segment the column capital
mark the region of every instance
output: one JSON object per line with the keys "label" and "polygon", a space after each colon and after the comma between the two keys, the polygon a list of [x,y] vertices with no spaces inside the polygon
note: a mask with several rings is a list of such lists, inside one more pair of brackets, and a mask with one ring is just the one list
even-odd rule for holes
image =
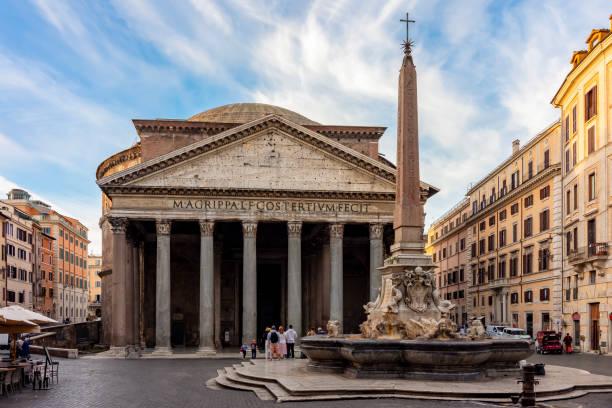
{"label": "column capital", "polygon": [[330,237],[333,238],[342,238],[343,236],[344,228],[344,224],[338,223],[333,223],[329,225],[330,231]]}
{"label": "column capital", "polygon": [[108,220],[111,226],[111,229],[114,234],[118,234],[122,233],[125,234],[127,227],[128,223],[128,219],[124,217],[109,217]]}
{"label": "column capital", "polygon": [[288,220],[287,225],[288,236],[293,237],[301,237],[302,227],[303,223],[300,221],[289,221]]}
{"label": "column capital", "polygon": [[256,237],[257,229],[257,221],[242,221],[243,236],[246,237]]}
{"label": "column capital", "polygon": [[370,240],[376,240],[381,239],[383,234],[384,226],[382,223],[370,223],[369,226],[369,236]]}
{"label": "column capital", "polygon": [[214,225],[215,225],[214,221],[202,220],[199,221],[200,231],[202,236],[212,236],[214,231]]}
{"label": "column capital", "polygon": [[157,235],[170,235],[171,231],[171,221],[167,220],[157,220],[156,223],[156,229]]}

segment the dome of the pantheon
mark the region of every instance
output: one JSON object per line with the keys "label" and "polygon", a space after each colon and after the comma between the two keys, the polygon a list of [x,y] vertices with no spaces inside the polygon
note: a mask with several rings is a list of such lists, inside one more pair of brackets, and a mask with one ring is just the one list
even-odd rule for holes
{"label": "dome of the pantheon", "polygon": [[293,111],[277,106],[259,103],[237,103],[220,106],[197,114],[187,119],[191,121],[225,123],[246,123],[271,114],[275,114],[300,125],[321,125]]}

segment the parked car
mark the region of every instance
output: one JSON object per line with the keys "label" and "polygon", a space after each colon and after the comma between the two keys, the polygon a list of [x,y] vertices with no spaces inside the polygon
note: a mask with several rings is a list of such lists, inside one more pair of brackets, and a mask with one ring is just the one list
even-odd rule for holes
{"label": "parked car", "polygon": [[523,329],[517,328],[504,328],[502,335],[503,337],[507,337],[511,338],[520,339],[532,340],[531,336]]}
{"label": "parked car", "polygon": [[548,353],[555,353],[562,354],[563,350],[560,339],[560,335],[554,331],[538,331],[536,337],[537,344],[536,345],[536,352],[541,354]]}
{"label": "parked car", "polygon": [[493,337],[496,336],[502,336],[503,331],[506,327],[504,326],[500,326],[490,325],[485,327],[486,334]]}

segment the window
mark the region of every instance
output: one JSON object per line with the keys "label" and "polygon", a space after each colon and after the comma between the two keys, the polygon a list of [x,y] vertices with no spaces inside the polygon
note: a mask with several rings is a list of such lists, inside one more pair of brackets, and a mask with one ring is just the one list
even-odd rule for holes
{"label": "window", "polygon": [[[576,210],[577,210],[578,204],[578,186],[576,183],[573,187],[574,193],[574,204],[573,209]],[[569,208],[569,204],[568,202],[568,206]]]}
{"label": "window", "polygon": [[487,271],[487,277],[489,281],[493,281],[495,278],[495,265],[494,263],[490,263],[488,266]]}
{"label": "window", "polygon": [[510,210],[512,216],[517,213],[518,213],[519,209],[518,203],[514,203],[514,205],[513,203]]}
{"label": "window", "polygon": [[518,224],[514,223],[516,224],[513,224],[512,229],[513,242],[517,242],[518,238]]}
{"label": "window", "polygon": [[576,133],[577,129],[577,107],[575,104],[572,109],[572,132],[573,134]]}
{"label": "window", "polygon": [[533,195],[528,195],[530,196],[525,197],[524,202],[526,208],[531,206],[532,204],[533,206]]}
{"label": "window", "polygon": [[441,259],[447,258],[446,257],[446,248],[443,248],[442,251],[442,255]]}
{"label": "window", "polygon": [[540,213],[540,232],[542,232],[550,228],[549,221],[549,210],[545,210]]}
{"label": "window", "polygon": [[501,260],[498,265],[498,278],[502,279],[506,277],[506,264],[505,260]]}
{"label": "window", "polygon": [[480,255],[485,253],[485,240],[484,238],[479,241],[479,253]]}
{"label": "window", "polygon": [[63,239],[64,233],[63,235],[63,231],[61,228],[59,231],[60,238],[61,236]]}
{"label": "window", "polygon": [[527,303],[531,303],[533,300],[533,292],[530,290],[528,290],[524,292],[524,301]]}
{"label": "window", "polygon": [[566,149],[565,154],[565,169],[566,173],[569,173],[570,167],[570,153],[569,149]]}
{"label": "window", "polygon": [[549,295],[550,293],[549,288],[543,288],[541,289],[540,290],[540,301],[549,301]]}
{"label": "window", "polygon": [[459,272],[459,278],[460,282],[463,282],[465,279],[464,269],[460,269]]}
{"label": "window", "polygon": [[523,271],[523,275],[530,274],[532,273],[532,261],[533,255],[532,253],[528,253],[523,255],[523,268],[522,266]]}
{"label": "window", "polygon": [[509,269],[510,277],[514,277],[518,275],[518,258],[516,257],[514,257],[510,259],[509,264]]}
{"label": "window", "polygon": [[465,250],[465,246],[466,242],[465,238],[461,238],[460,243],[460,249],[461,251]]}
{"label": "window", "polygon": [[10,291],[7,291],[7,300],[10,302],[15,302],[15,293],[16,292],[8,290]]}
{"label": "window", "polygon": [[499,246],[500,248],[506,245],[506,231],[505,229],[501,229],[499,233]]}
{"label": "window", "polygon": [[587,149],[588,154],[590,154],[595,151],[595,127],[593,126],[588,129],[587,134],[587,145],[588,151]]}
{"label": "window", "polygon": [[519,300],[518,294],[517,292],[513,292],[512,294],[511,292],[511,304],[518,304]]}
{"label": "window", "polygon": [[539,271],[548,270],[549,268],[549,264],[550,252],[548,248],[543,248],[538,251],[538,269]]}
{"label": "window", "polygon": [[573,231],[573,239],[574,249],[577,249],[578,247],[578,230],[576,226]]}
{"label": "window", "polygon": [[571,199],[571,192],[572,191],[568,190],[566,192],[566,214],[569,215],[571,211],[571,205],[570,207]]}
{"label": "window", "polygon": [[433,261],[434,263],[437,262],[437,255],[434,251],[433,256]]}
{"label": "window", "polygon": [[569,232],[566,232],[566,252],[569,254],[571,250],[571,239],[572,239],[571,235],[571,231],[567,231]]}
{"label": "window", "polygon": [[550,164],[550,154],[548,149],[544,151],[544,169],[548,168]]}
{"label": "window", "polygon": [[595,284],[596,282],[596,272],[595,270],[591,270],[589,273],[589,283],[591,284]]}
{"label": "window", "polygon": [[585,122],[587,121],[597,114],[597,86],[592,87],[585,95]]}
{"label": "window", "polygon": [[575,141],[572,145],[572,166],[575,166],[577,163],[577,145]]}
{"label": "window", "polygon": [[495,236],[496,235],[492,234],[488,237],[488,249],[489,251],[493,251],[495,248]]}
{"label": "window", "polygon": [[486,227],[486,225],[485,221],[484,221],[480,223],[479,228],[480,231],[484,231]]}
{"label": "window", "polygon": [[495,225],[495,216],[491,216],[489,219],[489,226],[491,226]]}
{"label": "window", "polygon": [[565,142],[568,142],[569,140],[569,115],[566,115],[564,123]]}
{"label": "window", "polygon": [[492,296],[488,296],[488,305],[491,306],[492,306],[493,302],[493,298]]}
{"label": "window", "polygon": [[548,185],[540,189],[540,200],[542,200],[548,198],[550,195],[550,185]]}
{"label": "window", "polygon": [[524,237],[526,238],[531,236],[533,231],[532,230],[532,217],[530,217],[524,220]]}
{"label": "window", "polygon": [[477,305],[477,298],[475,297],[473,297],[473,306],[476,307]]}
{"label": "window", "polygon": [[499,217],[499,221],[503,221],[507,218],[507,214],[505,209],[501,211],[500,210]]}
{"label": "window", "polygon": [[596,196],[595,191],[596,193],[595,177],[595,173],[591,173],[588,177],[588,197],[589,201],[595,200]]}
{"label": "window", "polygon": [[472,243],[471,246],[471,255],[472,257],[476,257],[477,256],[477,252],[476,243]]}
{"label": "window", "polygon": [[528,180],[532,178],[533,176],[533,163],[534,162],[530,161],[528,163]]}
{"label": "window", "polygon": [[511,174],[511,189],[514,189],[518,187],[519,185],[519,172],[518,170]]}

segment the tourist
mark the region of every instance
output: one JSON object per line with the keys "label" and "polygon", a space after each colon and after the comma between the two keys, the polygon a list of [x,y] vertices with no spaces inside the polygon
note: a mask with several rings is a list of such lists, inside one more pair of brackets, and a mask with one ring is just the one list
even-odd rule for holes
{"label": "tourist", "polygon": [[573,340],[569,333],[566,333],[565,338],[564,336],[563,341],[564,349],[565,353],[571,353],[571,348],[572,340]]}
{"label": "tourist", "polygon": [[246,353],[248,348],[247,348],[246,344],[243,344],[240,349],[240,351],[242,354],[242,359],[245,360],[246,358]]}
{"label": "tourist", "polygon": [[273,359],[275,354],[277,356],[280,361],[281,357],[279,353],[279,341],[280,339],[279,334],[276,330],[276,327],[273,325],[271,328],[267,338],[269,343],[270,351],[270,358],[268,359],[272,360]]}
{"label": "tourist", "polygon": [[23,341],[21,347],[21,356],[27,359],[30,359],[29,342],[29,337],[26,336]]}
{"label": "tourist", "polygon": [[271,330],[268,326],[262,336],[264,341],[264,351],[265,359],[269,359],[270,357],[270,349],[269,334]]}
{"label": "tourist", "polygon": [[256,339],[253,339],[251,345],[251,357],[252,359],[256,359],[257,345]]}
{"label": "tourist", "polygon": [[314,328],[310,328],[310,329],[306,334],[306,336],[312,336],[316,335],[316,332]]}
{"label": "tourist", "polygon": [[287,346],[287,358],[295,358],[295,341],[297,337],[297,334],[292,325],[290,323],[289,328],[285,334]]}
{"label": "tourist", "polygon": [[286,337],[283,326],[279,326],[279,347],[280,353],[283,359],[287,357],[287,346]]}

